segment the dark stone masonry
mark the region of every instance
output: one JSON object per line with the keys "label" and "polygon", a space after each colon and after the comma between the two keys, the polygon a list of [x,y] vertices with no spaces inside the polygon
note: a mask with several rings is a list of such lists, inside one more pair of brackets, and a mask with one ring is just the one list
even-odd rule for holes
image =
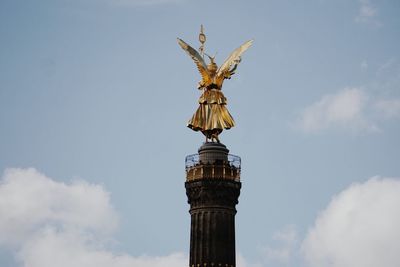
{"label": "dark stone masonry", "polygon": [[190,267],[203,267],[207,266],[212,267],[236,267],[235,252],[235,221],[236,207],[240,193],[241,184],[240,179],[240,158],[236,156],[228,154],[229,150],[221,143],[208,142],[199,147],[198,154],[192,155],[186,157],[186,182],[185,184],[186,192],[190,206],[191,223],[190,242]]}

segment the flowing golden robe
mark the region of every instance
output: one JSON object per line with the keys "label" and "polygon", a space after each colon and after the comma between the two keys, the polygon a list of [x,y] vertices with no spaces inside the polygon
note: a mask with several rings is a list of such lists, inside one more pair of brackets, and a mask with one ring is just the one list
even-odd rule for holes
{"label": "flowing golden robe", "polygon": [[210,138],[212,134],[217,134],[221,133],[224,129],[228,129],[233,128],[235,124],[233,119],[226,107],[227,101],[225,97],[220,89],[205,89],[205,90],[199,99],[199,106],[197,110],[189,121],[187,126],[195,131],[201,131],[206,137]]}
{"label": "flowing golden robe", "polygon": [[[199,107],[188,123],[187,126],[195,131],[200,131],[206,136],[206,140],[210,139],[219,142],[218,136],[223,130],[232,128],[235,124],[233,119],[226,107],[227,101],[221,90],[224,79],[230,79],[241,60],[241,54],[251,46],[252,40],[248,41],[232,52],[231,54],[219,68],[214,61],[214,57],[207,55],[211,61],[207,66],[202,56],[192,47],[182,40],[178,38],[178,43],[194,61],[202,77],[198,88],[204,90],[199,100]],[[201,51],[204,52],[204,48],[205,36],[201,36],[202,31],[199,38],[202,44]]]}

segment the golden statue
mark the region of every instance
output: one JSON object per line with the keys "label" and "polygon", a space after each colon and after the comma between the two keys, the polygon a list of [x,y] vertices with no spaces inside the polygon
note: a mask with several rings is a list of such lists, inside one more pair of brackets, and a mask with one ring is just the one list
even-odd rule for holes
{"label": "golden statue", "polygon": [[[182,40],[178,38],[178,43],[194,61],[203,79],[199,83],[198,89],[203,91],[203,92],[199,99],[199,107],[187,124],[188,127],[195,131],[200,131],[206,136],[206,143],[208,140],[220,142],[218,136],[223,130],[232,128],[235,124],[233,119],[226,107],[227,101],[221,90],[222,88],[223,80],[231,78],[241,60],[241,54],[249,48],[253,42],[252,40],[248,41],[232,52],[231,54],[219,68],[218,67],[214,60],[215,58],[204,53],[204,44],[206,40],[206,36],[203,32],[203,26],[201,26],[201,31],[199,37],[201,44],[199,51],[200,53]],[[204,54],[210,59],[210,63],[207,66],[204,60]]]}

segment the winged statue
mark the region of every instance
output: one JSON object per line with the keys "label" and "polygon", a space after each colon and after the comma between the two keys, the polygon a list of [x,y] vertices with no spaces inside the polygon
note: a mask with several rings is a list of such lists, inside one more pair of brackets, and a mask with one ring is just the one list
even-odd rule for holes
{"label": "winged statue", "polygon": [[[200,131],[206,136],[206,142],[210,141],[208,140],[219,142],[218,136],[223,130],[232,128],[235,124],[233,119],[226,107],[227,101],[221,90],[225,79],[230,79],[235,72],[239,63],[241,62],[241,56],[252,44],[253,40],[249,40],[233,51],[230,55],[220,67],[215,63],[215,57],[208,56],[204,51],[204,45],[206,38],[203,32],[203,26],[200,32],[199,39],[201,43],[200,52],[198,51],[182,40],[178,38],[178,43],[182,48],[194,61],[202,77],[197,89],[204,90],[199,100],[199,107],[187,124],[188,127],[195,131]],[[204,54],[209,58],[209,64],[205,63]]]}

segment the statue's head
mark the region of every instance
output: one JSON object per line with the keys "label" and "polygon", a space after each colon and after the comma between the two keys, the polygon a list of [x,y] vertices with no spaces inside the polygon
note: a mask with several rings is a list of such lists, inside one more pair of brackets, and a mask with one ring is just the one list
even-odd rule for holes
{"label": "statue's head", "polygon": [[207,56],[208,58],[209,56],[210,62],[207,66],[208,71],[211,73],[215,73],[218,69],[218,67],[214,60],[216,58],[214,57],[216,56],[212,57],[206,54]]}

